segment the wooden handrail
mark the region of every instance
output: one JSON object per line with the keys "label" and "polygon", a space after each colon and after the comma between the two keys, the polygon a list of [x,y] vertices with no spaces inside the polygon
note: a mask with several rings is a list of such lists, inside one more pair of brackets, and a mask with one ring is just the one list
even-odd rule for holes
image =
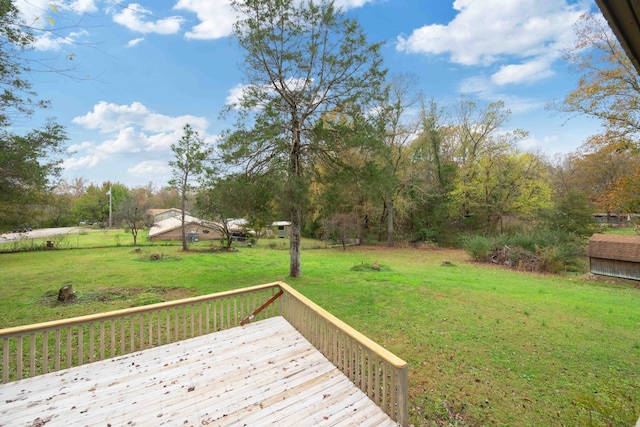
{"label": "wooden handrail", "polygon": [[273,283],[264,284],[235,290],[225,291],[214,294],[210,294],[182,299],[112,311],[82,316],[8,328],[0,329],[0,339],[13,336],[27,334],[34,331],[42,331],[61,328],[69,326],[75,326],[81,324],[92,323],[127,316],[183,306],[210,300],[213,298],[218,299],[228,296],[239,295],[279,286],[281,282],[271,282]]}

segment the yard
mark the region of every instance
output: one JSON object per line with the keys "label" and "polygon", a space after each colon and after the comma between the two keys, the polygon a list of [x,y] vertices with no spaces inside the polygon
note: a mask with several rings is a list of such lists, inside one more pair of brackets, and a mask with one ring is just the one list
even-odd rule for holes
{"label": "yard", "polygon": [[[260,241],[257,247],[242,246],[230,253],[206,251],[207,245],[198,246],[203,251],[184,253],[178,247],[165,245],[143,246],[137,250],[130,246],[130,237],[121,232],[95,232],[57,240],[56,247],[73,249],[0,254],[0,327],[14,326],[244,287],[282,279],[333,314],[409,362],[410,396],[410,421],[417,426],[497,426],[564,425],[603,426],[633,425],[640,414],[640,283],[578,275],[561,277],[520,273],[471,263],[463,251],[454,250],[369,248],[327,249],[319,242],[305,241],[302,257],[302,279],[287,279],[288,255],[286,241],[279,239]],[[75,302],[65,305],[55,302],[58,288],[70,283],[79,296]]]}

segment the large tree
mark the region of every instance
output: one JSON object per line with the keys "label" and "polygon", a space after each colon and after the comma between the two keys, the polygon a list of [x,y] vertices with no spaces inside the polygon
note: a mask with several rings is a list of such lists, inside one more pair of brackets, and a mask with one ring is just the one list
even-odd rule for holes
{"label": "large tree", "polygon": [[0,0],[0,226],[7,225],[25,220],[24,216],[28,214],[28,207],[36,201],[41,201],[45,193],[51,189],[52,179],[59,174],[59,160],[56,156],[66,138],[65,129],[51,120],[42,127],[22,135],[16,134],[11,127],[16,120],[27,121],[37,108],[44,108],[48,106],[47,102],[38,100],[27,77],[30,71],[25,52],[35,43],[35,37],[20,19],[19,12],[12,0]]}
{"label": "large tree", "polygon": [[116,220],[132,235],[134,247],[137,245],[137,239],[139,231],[144,228],[146,216],[146,204],[144,198],[136,198],[134,194],[130,193],[121,199],[114,214]]}
{"label": "large tree", "polygon": [[629,189],[636,173],[640,167],[640,151],[634,142],[627,139],[611,140],[602,135],[596,135],[591,137],[577,150],[565,156],[564,161],[558,168],[563,176],[564,185],[584,193],[592,203],[593,207],[607,213],[628,211],[629,192],[623,188]]}
{"label": "large tree", "polygon": [[602,16],[598,14],[584,14],[575,26],[576,44],[564,52],[563,57],[573,71],[580,75],[576,88],[569,92],[561,103],[554,103],[550,106],[561,111],[586,115],[602,120],[608,140],[615,141],[621,137],[633,138],[636,142],[640,132],[640,83],[637,72]]}
{"label": "large tree", "polygon": [[446,121],[444,108],[432,99],[426,104],[422,104],[420,113],[421,131],[417,138],[412,142],[410,149],[410,161],[408,166],[409,184],[408,191],[414,201],[414,209],[410,212],[411,224],[416,237],[422,239],[441,241],[446,240],[453,231],[450,225],[451,203],[451,194],[456,180],[457,168],[454,159],[455,148],[453,127]]}
{"label": "large tree", "polygon": [[257,0],[232,0],[232,4],[241,17],[234,27],[234,37],[245,52],[244,71],[248,83],[241,98],[230,110],[240,112],[236,131],[230,134],[221,146],[224,156],[229,163],[242,166],[248,175],[258,175],[284,172],[286,177],[285,193],[280,203],[289,211],[291,225],[290,250],[290,277],[301,277],[300,258],[301,229],[308,184],[308,172],[314,158],[321,150],[313,136],[313,129],[326,113],[350,108],[375,95],[384,77],[379,50],[380,45],[368,43],[360,25],[335,7],[333,1]]}
{"label": "large tree", "polygon": [[394,214],[400,204],[401,192],[406,189],[408,177],[407,173],[408,161],[407,151],[410,141],[414,138],[419,126],[419,121],[407,117],[411,111],[420,100],[420,94],[416,92],[417,82],[417,76],[402,74],[393,77],[388,84],[385,98],[379,108],[380,118],[383,122],[384,131],[385,153],[385,171],[388,178],[383,201],[384,207],[383,220],[386,216],[387,228],[387,246],[394,247],[395,231]]}
{"label": "large tree", "polygon": [[486,166],[481,165],[483,160],[490,159],[502,151],[511,150],[517,141],[526,135],[522,130],[505,131],[504,128],[507,124],[511,114],[502,101],[484,104],[469,99],[463,98],[454,110],[452,129],[455,147],[454,158],[457,168],[455,189],[452,193],[452,208],[456,211],[452,214],[457,217],[459,221],[469,222],[472,227],[484,226],[488,220],[486,207],[477,209],[482,203],[477,199],[479,174],[486,173]]}
{"label": "large tree", "polygon": [[188,123],[183,128],[184,133],[177,144],[172,144],[171,149],[174,154],[174,159],[168,162],[172,169],[172,177],[169,184],[175,188],[180,195],[181,222],[181,226],[182,247],[185,252],[188,248],[186,230],[185,226],[186,204],[189,194],[194,188],[194,183],[205,171],[205,162],[208,158],[211,150],[206,146],[204,141],[200,138],[199,133],[192,128]]}

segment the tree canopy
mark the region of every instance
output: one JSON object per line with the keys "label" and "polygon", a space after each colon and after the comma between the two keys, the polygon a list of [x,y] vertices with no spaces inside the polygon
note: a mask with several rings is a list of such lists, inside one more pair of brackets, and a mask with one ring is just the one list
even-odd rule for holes
{"label": "tree canopy", "polygon": [[49,103],[37,99],[30,82],[27,77],[30,70],[24,54],[36,40],[27,27],[20,21],[19,12],[12,0],[0,0],[0,226],[5,226],[26,220],[30,215],[30,205],[42,199],[44,194],[51,189],[54,180],[59,174],[60,159],[56,157],[67,137],[64,128],[50,119],[44,126],[21,135],[14,132],[12,126],[14,122],[27,120],[37,108],[46,108]]}
{"label": "tree canopy", "polygon": [[576,44],[564,52],[563,57],[573,71],[581,75],[576,88],[570,91],[561,103],[552,104],[553,107],[565,112],[582,114],[600,119],[608,139],[613,140],[625,137],[636,140],[640,134],[640,81],[636,70],[602,16],[597,14],[584,14],[575,26]]}

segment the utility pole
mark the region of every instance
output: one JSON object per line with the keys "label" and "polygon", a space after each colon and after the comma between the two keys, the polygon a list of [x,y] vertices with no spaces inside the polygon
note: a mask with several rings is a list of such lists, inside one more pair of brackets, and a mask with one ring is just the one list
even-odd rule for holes
{"label": "utility pole", "polygon": [[112,187],[111,184],[109,190],[107,194],[109,195],[109,216],[108,227],[111,228],[112,226]]}

